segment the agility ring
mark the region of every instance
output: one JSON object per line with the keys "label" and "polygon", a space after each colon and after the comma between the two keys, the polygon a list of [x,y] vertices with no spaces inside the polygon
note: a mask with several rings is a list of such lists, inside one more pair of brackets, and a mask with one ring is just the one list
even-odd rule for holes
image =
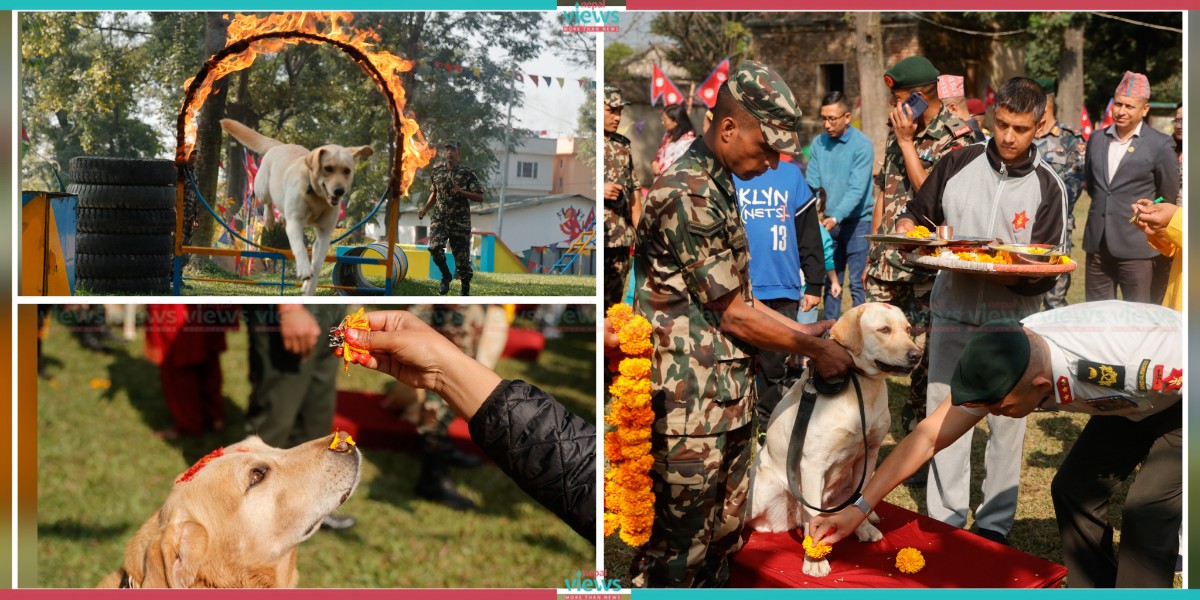
{"label": "agility ring", "polygon": [[[362,288],[344,285],[318,286],[326,289],[333,288],[339,293],[352,293],[393,295],[395,284],[404,275],[398,270],[401,263],[407,271],[407,260],[398,261],[396,257],[396,242],[400,188],[403,172],[404,147],[401,109],[384,76],[363,51],[326,33],[314,33],[298,31],[273,31],[253,35],[233,42],[209,58],[188,86],[177,121],[176,165],[177,169],[176,212],[172,295],[180,295],[182,288],[182,258],[186,255],[232,256],[254,258],[295,259],[290,250],[267,247],[250,241],[235,232],[200,195],[191,173],[192,149],[186,138],[190,112],[198,111],[203,102],[193,108],[192,103],[211,72],[246,51],[256,42],[268,39],[294,40],[331,45],[346,53],[376,84],[386,99],[391,117],[393,134],[389,141],[388,151],[392,160],[388,183],[382,197],[368,216],[330,244],[339,241],[374,217],[383,202],[387,201],[387,240],[383,258],[372,258],[346,253],[340,256],[324,256],[322,262],[345,263],[357,270],[364,264],[383,265],[386,271],[384,286]],[[213,218],[239,239],[260,249],[256,251],[183,245],[184,201],[188,184],[194,186],[194,193]],[[190,279],[252,285],[279,285],[282,291],[287,284],[284,278],[285,269],[281,268],[280,282],[267,282],[196,277]],[[223,65],[228,69],[216,79],[250,66],[252,60],[243,65]],[[351,278],[345,273],[337,279],[351,279],[356,282],[366,281],[361,275]]]}

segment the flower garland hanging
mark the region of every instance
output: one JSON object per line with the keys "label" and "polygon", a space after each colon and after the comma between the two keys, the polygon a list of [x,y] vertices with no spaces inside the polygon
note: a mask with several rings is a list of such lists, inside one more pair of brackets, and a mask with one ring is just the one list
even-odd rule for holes
{"label": "flower garland hanging", "polygon": [[605,455],[609,465],[605,474],[604,515],[605,537],[620,529],[620,538],[631,547],[640,547],[648,541],[653,523],[655,499],[649,472],[653,465],[650,439],[654,416],[650,401],[651,343],[652,326],[643,316],[633,314],[630,305],[618,304],[608,310],[607,315],[612,330],[617,333],[623,358],[616,367],[617,375],[608,389],[612,397],[608,414],[604,420],[615,429],[605,433]]}

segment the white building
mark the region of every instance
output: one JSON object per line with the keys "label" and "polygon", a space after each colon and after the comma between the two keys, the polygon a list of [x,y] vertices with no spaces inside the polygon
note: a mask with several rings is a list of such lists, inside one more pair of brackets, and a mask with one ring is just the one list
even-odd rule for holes
{"label": "white building", "polygon": [[[543,196],[551,194],[554,187],[555,160],[558,149],[558,140],[554,138],[525,138],[516,141],[515,148],[509,159],[506,199]],[[491,186],[498,190],[504,182],[503,171],[505,164],[505,152],[502,143],[495,143],[489,147],[498,160],[496,169],[489,174],[488,180]]]}

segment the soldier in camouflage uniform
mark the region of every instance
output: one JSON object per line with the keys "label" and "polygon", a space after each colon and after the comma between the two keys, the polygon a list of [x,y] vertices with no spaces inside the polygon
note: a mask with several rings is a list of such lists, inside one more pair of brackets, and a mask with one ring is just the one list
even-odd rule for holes
{"label": "soldier in camouflage uniform", "polygon": [[420,220],[432,207],[429,247],[431,259],[437,266],[441,274],[439,294],[444,295],[448,293],[452,277],[445,259],[445,248],[448,242],[454,257],[456,274],[462,285],[461,294],[468,297],[470,281],[474,273],[470,254],[471,234],[471,221],[469,201],[482,202],[484,198],[483,190],[475,171],[459,163],[460,153],[458,140],[450,140],[445,145],[445,164],[435,169],[431,177],[431,189],[428,203],[417,213]]}
{"label": "soldier in camouflage uniform", "polygon": [[[1057,80],[1053,78],[1037,78],[1037,82],[1047,94],[1046,116],[1048,128],[1037,135],[1034,140],[1040,159],[1050,165],[1066,186],[1068,207],[1066,237],[1064,251],[1069,254],[1073,247],[1071,237],[1075,224],[1073,210],[1084,185],[1085,173],[1086,140],[1078,133],[1057,120],[1055,112],[1055,97]],[[1055,288],[1044,295],[1044,306],[1046,310],[1067,306],[1066,295],[1071,283],[1071,273],[1064,273],[1058,277]]]}
{"label": "soldier in camouflage uniform", "polygon": [[654,465],[651,474],[656,501],[653,531],[630,565],[635,585],[654,587],[722,586],[728,579],[728,556],[741,548],[753,444],[755,391],[754,362],[756,347],[811,356],[817,371],[826,378],[842,377],[851,365],[850,357],[837,343],[816,337],[833,322],[801,326],[753,300],[749,279],[747,243],[731,175],[748,180],[777,165],[780,152],[799,153],[800,112],[790,90],[778,75],[760,63],[745,60],[719,90],[711,126],[652,186],[638,230],[637,274],[646,279],[638,288],[635,311],[646,316],[654,327],[651,390],[655,419],[651,440]]}
{"label": "soldier in camouflage uniform", "polygon": [[[455,416],[447,403],[434,392],[426,392],[416,429],[422,441],[420,474],[416,486],[416,495],[458,510],[477,509],[475,502],[459,493],[447,476],[448,467],[469,468],[477,467],[482,463],[478,457],[463,453],[456,448],[449,437],[448,429]],[[474,357],[484,330],[486,307],[478,305],[425,305],[412,307],[410,311],[453,342],[468,356]]]}
{"label": "soldier in camouflage uniform", "polygon": [[[901,60],[885,73],[884,81],[891,90],[893,109],[889,118],[891,127],[887,140],[882,168],[876,179],[876,185],[881,191],[881,201],[876,201],[871,230],[877,234],[894,234],[896,220],[936,162],[948,153],[971,143],[973,134],[969,125],[945,108],[935,92],[939,71],[925,57],[915,56]],[[866,272],[865,290],[868,302],[886,302],[902,309],[912,326],[916,344],[925,352],[930,321],[929,304],[934,272],[915,268],[904,260],[895,245],[872,244]],[[901,413],[902,427],[911,432],[925,415],[928,361],[926,352],[920,364],[912,373],[909,397]],[[930,106],[922,115],[910,115],[902,103],[913,93],[920,93]]]}
{"label": "soldier in camouflage uniform", "polygon": [[630,143],[629,139],[617,133],[623,107],[630,103],[623,99],[619,89],[611,85],[605,85],[604,120],[605,139],[604,150],[605,303],[606,307],[621,303],[624,297],[631,260],[630,252],[634,243],[635,233],[634,215],[641,212],[639,195],[641,186],[634,173]]}

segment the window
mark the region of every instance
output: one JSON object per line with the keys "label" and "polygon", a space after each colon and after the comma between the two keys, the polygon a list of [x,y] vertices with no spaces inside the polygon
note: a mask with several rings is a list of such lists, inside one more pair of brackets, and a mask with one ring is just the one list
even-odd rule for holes
{"label": "window", "polygon": [[517,166],[517,177],[520,178],[535,179],[538,177],[537,170],[538,164],[535,162],[518,161]]}
{"label": "window", "polygon": [[428,227],[424,225],[418,225],[415,229],[415,242],[420,243],[427,238],[428,234]]}
{"label": "window", "polygon": [[819,95],[823,97],[827,92],[836,91],[846,92],[845,83],[845,66],[842,64],[825,64],[820,66],[820,84],[823,86]]}

